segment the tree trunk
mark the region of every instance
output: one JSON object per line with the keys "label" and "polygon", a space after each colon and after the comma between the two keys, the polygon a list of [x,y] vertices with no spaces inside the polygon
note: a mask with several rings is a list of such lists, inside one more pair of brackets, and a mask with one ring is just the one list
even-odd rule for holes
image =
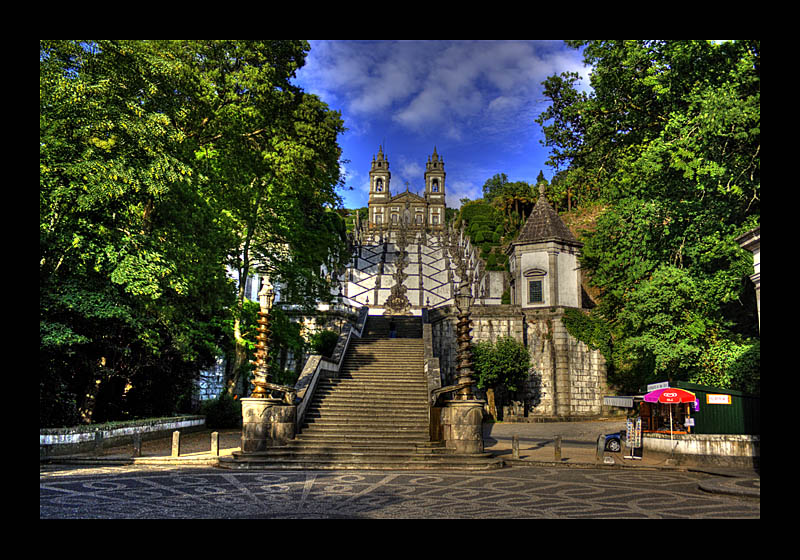
{"label": "tree trunk", "polygon": [[497,411],[495,401],[495,393],[494,388],[488,388],[486,389],[489,412],[495,422],[498,420]]}
{"label": "tree trunk", "polygon": [[96,371],[87,385],[82,403],[78,410],[81,420],[85,424],[91,424],[96,404],[96,398],[99,393],[100,387],[104,378],[103,370],[106,364],[106,357],[101,357],[98,363],[98,371]]}
{"label": "tree trunk", "polygon": [[241,331],[241,324],[244,305],[246,283],[250,268],[249,255],[249,250],[252,234],[252,228],[248,227],[242,250],[242,265],[238,271],[238,288],[233,329],[234,347],[234,357],[232,366],[229,370],[226,385],[227,395],[232,396],[239,394],[242,398],[246,392],[246,388],[240,388],[242,368],[247,359],[247,347]]}

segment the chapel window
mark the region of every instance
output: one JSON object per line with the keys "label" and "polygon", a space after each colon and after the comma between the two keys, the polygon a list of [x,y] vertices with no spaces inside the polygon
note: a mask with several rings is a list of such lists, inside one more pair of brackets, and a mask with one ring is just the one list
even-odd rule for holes
{"label": "chapel window", "polygon": [[529,303],[544,303],[543,292],[543,280],[530,280],[528,284],[529,284]]}

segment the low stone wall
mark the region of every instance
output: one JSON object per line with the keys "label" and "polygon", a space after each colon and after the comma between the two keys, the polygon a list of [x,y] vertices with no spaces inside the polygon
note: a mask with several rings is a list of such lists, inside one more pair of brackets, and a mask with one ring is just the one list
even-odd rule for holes
{"label": "low stone wall", "polygon": [[113,446],[124,445],[132,442],[135,434],[141,434],[143,441],[167,436],[176,430],[184,432],[198,431],[204,429],[206,420],[204,416],[180,416],[177,417],[116,423],[112,425],[91,425],[62,428],[44,429],[40,430],[40,460],[53,456],[66,455],[91,451]]}
{"label": "low stone wall", "polygon": [[[471,310],[473,343],[484,340],[493,341],[502,336],[509,336],[525,345],[531,355],[532,371],[522,390],[516,395],[519,418],[556,418],[562,420],[573,418],[584,419],[605,416],[609,408],[603,406],[603,396],[607,394],[606,365],[602,354],[571,336],[562,323],[564,307],[521,310],[518,306],[508,305],[484,306],[475,305]],[[452,306],[432,309],[429,315],[432,327],[434,356],[439,358],[444,384],[454,383],[457,350],[455,342],[456,311]]]}
{"label": "low stone wall", "polygon": [[650,455],[661,455],[672,458],[676,464],[717,466],[746,468],[759,466],[760,458],[760,436],[750,435],[704,434],[674,434],[671,439],[669,434],[643,434],[642,440],[644,452]]}

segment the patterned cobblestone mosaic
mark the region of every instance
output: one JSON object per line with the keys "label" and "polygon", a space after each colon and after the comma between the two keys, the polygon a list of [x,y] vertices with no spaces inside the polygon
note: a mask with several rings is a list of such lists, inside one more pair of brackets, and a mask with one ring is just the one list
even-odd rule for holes
{"label": "patterned cobblestone mosaic", "polygon": [[626,472],[584,469],[544,468],[514,468],[486,473],[367,471],[234,472],[202,468],[173,468],[111,467],[80,469],[43,465],[40,469],[40,518],[430,518],[685,518],[760,518],[760,501],[708,494],[697,488],[703,474],[676,472]]}

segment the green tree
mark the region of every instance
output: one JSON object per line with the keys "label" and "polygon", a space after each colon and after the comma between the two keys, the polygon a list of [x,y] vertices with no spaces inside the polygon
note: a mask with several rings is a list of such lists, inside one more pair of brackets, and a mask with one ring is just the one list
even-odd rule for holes
{"label": "green tree", "polygon": [[244,308],[246,279],[255,269],[286,285],[295,302],[308,306],[329,294],[328,283],[320,272],[324,265],[330,270],[340,267],[346,255],[346,235],[342,218],[329,210],[342,204],[335,190],[339,183],[339,149],[336,136],[344,130],[339,113],[330,110],[318,97],[305,93],[290,82],[296,71],[302,66],[309,47],[307,41],[171,41],[160,45],[168,54],[180,60],[185,73],[190,77],[192,102],[176,125],[184,132],[196,156],[198,167],[206,178],[207,196],[213,200],[237,239],[227,247],[227,263],[235,269],[239,287],[233,312],[234,357],[226,383],[229,394],[244,393],[245,364],[250,358],[241,319]]}
{"label": "green tree", "polygon": [[[197,176],[184,145],[185,137],[174,125],[175,93],[185,76],[175,61],[159,58],[148,43],[129,41],[40,41],[40,402],[51,417],[39,419],[43,424],[94,420],[95,406],[104,384],[122,388],[115,397],[117,414],[123,414],[146,388],[162,387],[153,394],[177,396],[191,386],[191,372],[210,363],[220,335],[218,315],[232,300],[217,247],[229,238],[206,199],[196,189]],[[169,413],[176,400],[152,399],[153,406]]]}
{"label": "green tree", "polygon": [[[341,204],[336,193],[339,176],[337,135],[343,130],[340,115],[291,84],[290,77],[302,65],[309,45],[304,41],[40,41],[40,398],[43,423],[97,420],[96,407],[120,415],[163,409],[167,415],[190,390],[194,373],[210,363],[231,337],[237,360],[247,354],[242,329],[244,281],[254,261],[275,280],[286,282],[301,303],[308,303],[328,288],[322,269],[335,270],[345,257],[344,223],[332,209]],[[224,265],[233,265],[241,281],[237,299]]]}
{"label": "green tree", "polygon": [[[616,356],[618,371],[639,371],[646,363],[652,375],[674,366],[674,376],[686,376],[701,367],[700,357],[716,340],[758,336],[754,305],[747,301],[747,276],[752,270],[752,258],[735,243],[736,236],[760,223],[760,45],[758,41],[734,41],[717,44],[705,41],[574,41],[569,44],[582,49],[585,61],[593,67],[591,92],[578,91],[576,74],[548,77],[544,91],[553,103],[538,119],[545,133],[545,144],[552,149],[549,163],[560,170],[553,182],[570,186],[581,202],[601,200],[606,211],[598,218],[595,230],[585,235],[582,264],[601,293],[600,304],[592,312],[607,323],[615,339],[614,348],[625,351]],[[667,322],[658,324],[649,316],[647,297],[656,297],[664,311],[667,296],[675,299],[671,313],[657,315]],[[692,317],[680,317],[676,305],[695,305]],[[669,291],[659,295],[655,286]]]}
{"label": "green tree", "polygon": [[474,366],[478,380],[477,387],[486,389],[490,414],[497,421],[497,411],[495,403],[495,389],[502,384],[510,391],[522,390],[522,385],[529,375],[530,366],[530,355],[523,344],[510,337],[499,337],[494,343],[487,341],[481,341],[473,346]]}

